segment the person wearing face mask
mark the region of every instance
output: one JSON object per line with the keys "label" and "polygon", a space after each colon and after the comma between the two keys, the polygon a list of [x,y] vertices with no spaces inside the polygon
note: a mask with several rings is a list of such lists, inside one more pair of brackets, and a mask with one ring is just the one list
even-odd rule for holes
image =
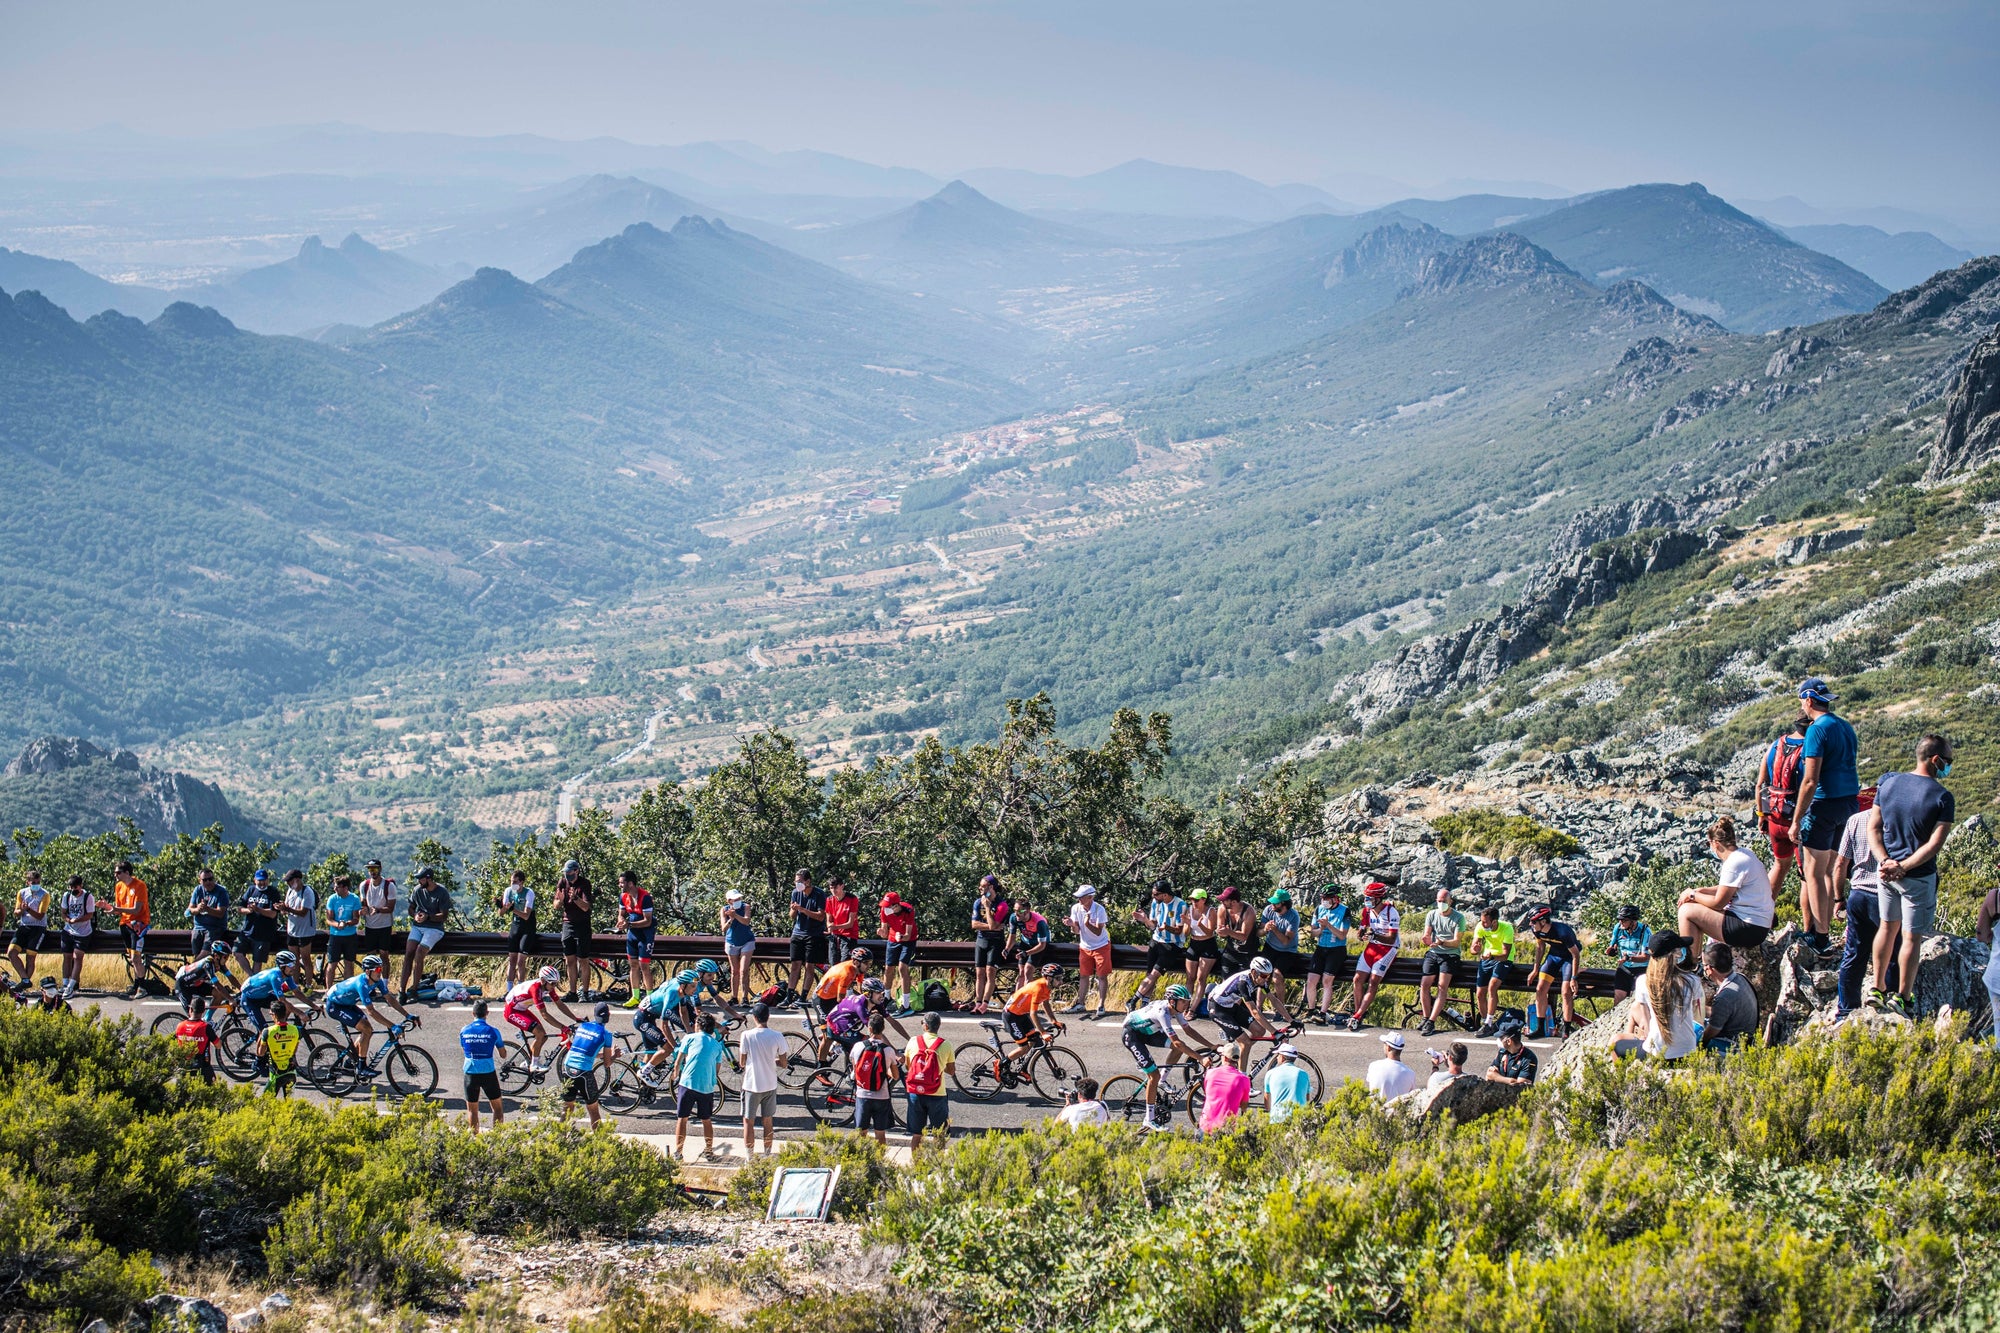
{"label": "person wearing face mask", "polygon": [[1706,938],[1715,938],[1735,949],[1751,949],[1764,942],[1774,921],[1775,905],[1766,868],[1756,856],[1739,847],[1734,820],[1724,815],[1708,831],[1709,852],[1723,863],[1716,887],[1686,890],[1679,898],[1677,931],[1691,940],[1684,966],[1693,971]]}
{"label": "person wearing face mask", "polygon": [[[1955,820],[1955,798],[1938,780],[1951,772],[1953,751],[1950,741],[1943,736],[1928,733],[1920,739],[1912,771],[1883,775],[1869,823],[1869,846],[1879,862],[1878,898],[1881,920],[1874,944],[1873,958],[1876,989],[1871,990],[1870,1001],[1879,1007],[1908,1016],[1922,938],[1935,924],[1938,877],[1937,857]],[[1899,990],[1894,995],[1881,989],[1892,961],[1896,964]]]}

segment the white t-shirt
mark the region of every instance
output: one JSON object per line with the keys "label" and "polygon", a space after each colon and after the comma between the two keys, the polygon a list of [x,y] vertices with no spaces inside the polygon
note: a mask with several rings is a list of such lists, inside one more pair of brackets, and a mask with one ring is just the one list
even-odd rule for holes
{"label": "white t-shirt", "polygon": [[1102,905],[1094,902],[1087,906],[1079,901],[1070,908],[1069,920],[1079,931],[1080,947],[1088,949],[1101,948],[1110,943],[1108,931],[1108,914]]}
{"label": "white t-shirt", "polygon": [[[314,913],[318,905],[315,891],[308,885],[302,885],[297,889],[288,892],[285,899],[286,915],[286,934],[292,938],[312,938],[318,933]],[[293,915],[294,910],[305,915]]]}
{"label": "white t-shirt", "polygon": [[1091,1100],[1077,1103],[1063,1108],[1055,1117],[1058,1123],[1072,1127],[1087,1125],[1102,1125],[1111,1123],[1108,1107],[1101,1101]]}
{"label": "white t-shirt", "polygon": [[743,1067],[743,1091],[755,1093],[777,1091],[780,1087],[779,1066],[787,1051],[787,1043],[783,1034],[767,1027],[754,1027],[741,1038],[739,1045]]}
{"label": "white t-shirt", "polygon": [[1366,1086],[1385,1101],[1393,1100],[1415,1090],[1418,1080],[1415,1070],[1402,1061],[1385,1057],[1371,1063],[1366,1070]]}
{"label": "white t-shirt", "polygon": [[370,929],[383,929],[393,925],[393,911],[389,909],[393,899],[393,887],[391,882],[384,880],[365,880],[362,886],[362,896],[366,912],[363,924]]}
{"label": "white t-shirt", "polygon": [[1668,1032],[1664,1034],[1650,1000],[1650,988],[1643,979],[1639,980],[1634,999],[1633,1014],[1645,1014],[1648,1029],[1641,1045],[1646,1053],[1657,1058],[1674,1059],[1687,1055],[1695,1049],[1697,1042],[1694,1026],[1702,992],[1701,983],[1691,974],[1682,974],[1674,979],[1674,1011],[1669,1017]]}
{"label": "white t-shirt", "polygon": [[18,924],[25,928],[45,927],[50,893],[45,885],[23,885],[19,893],[18,904],[22,909]]}
{"label": "white t-shirt", "polygon": [[1723,860],[1720,875],[1720,884],[1737,888],[1736,896],[1725,910],[1732,912],[1748,925],[1769,927],[1773,923],[1775,906],[1767,871],[1759,859],[1751,853],[1740,848],[1733,851]]}

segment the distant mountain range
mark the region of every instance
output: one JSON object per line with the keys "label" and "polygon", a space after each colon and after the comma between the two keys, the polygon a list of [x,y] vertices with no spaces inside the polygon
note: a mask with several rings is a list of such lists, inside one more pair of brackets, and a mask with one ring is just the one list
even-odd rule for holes
{"label": "distant mountain range", "polygon": [[1923,231],[1886,232],[1877,227],[1847,224],[1821,224],[1784,227],[1784,233],[1800,244],[1840,260],[1893,291],[1914,286],[1938,272],[1957,267],[1975,256]]}

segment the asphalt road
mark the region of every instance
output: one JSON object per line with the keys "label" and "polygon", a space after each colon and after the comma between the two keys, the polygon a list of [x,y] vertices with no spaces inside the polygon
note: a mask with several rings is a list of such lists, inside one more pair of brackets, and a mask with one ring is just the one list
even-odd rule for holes
{"label": "asphalt road", "polygon": [[[441,1077],[436,1099],[451,1112],[463,1111],[457,1031],[472,1020],[469,1004],[418,1004],[410,1009],[423,1020],[413,1039],[436,1059]],[[1329,1084],[1363,1077],[1368,1063],[1382,1056],[1382,1027],[1351,1033],[1313,1027],[1294,1041],[1317,1063]],[[953,1094],[951,1113],[954,1130],[1015,1128],[1053,1114],[1057,1108],[1025,1087],[979,1102]],[[1069,1028],[1059,1042],[1080,1056],[1091,1075],[1103,1080],[1137,1070],[1119,1040],[1120,1018],[1113,1016],[1093,1022],[1065,1018]],[[1425,1047],[1443,1048],[1456,1037],[1471,1047],[1470,1072],[1484,1071],[1498,1044],[1444,1031],[1429,1040],[1407,1031],[1405,1058],[1422,1078],[1431,1070]],[[135,1002],[85,991],[73,1002],[80,1010],[96,1004],[106,1015],[136,1014],[145,1024],[175,1005],[170,1000],[146,999]],[[670,1103],[659,1102],[618,1118],[619,1128],[646,1135],[673,1131]],[[779,1097],[778,1129],[779,1135],[810,1134],[815,1125],[798,1093],[786,1092]],[[976,1017],[950,1013],[943,1018],[942,1034],[955,1045],[988,1039]],[[740,1112],[734,1103],[716,1110],[733,1134],[740,1123]],[[804,1030],[799,1017],[781,1012],[772,1021],[779,1030]],[[615,1009],[611,1027],[616,1032],[630,1031],[629,1012]],[[1546,1059],[1559,1043],[1551,1040],[1529,1043]],[[1196,1026],[1213,1041],[1220,1038],[1212,1023]],[[511,1097],[504,1104],[510,1114],[521,1104]],[[300,1095],[318,1097],[300,1084]],[[914,1019],[904,1025],[916,1031]]]}

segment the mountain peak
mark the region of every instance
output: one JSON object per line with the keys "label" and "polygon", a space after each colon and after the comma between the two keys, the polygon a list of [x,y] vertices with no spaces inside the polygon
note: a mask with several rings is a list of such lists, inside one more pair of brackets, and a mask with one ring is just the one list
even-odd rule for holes
{"label": "mountain peak", "polygon": [[998,209],[1002,207],[976,189],[961,180],[954,179],[933,195],[926,202],[958,207],[980,207]]}
{"label": "mountain peak", "polygon": [[1430,255],[1420,265],[1414,290],[1420,294],[1435,294],[1460,289],[1510,286],[1559,277],[1576,278],[1576,274],[1547,251],[1511,231],[1475,237],[1454,250]]}
{"label": "mountain peak", "polygon": [[318,234],[307,236],[301,243],[297,256],[302,260],[323,253],[327,248]]}
{"label": "mountain peak", "polygon": [[166,333],[192,339],[218,339],[232,337],[238,333],[237,327],[213,307],[196,305],[185,301],[177,301],[169,305],[149,327],[157,333]]}
{"label": "mountain peak", "polygon": [[341,242],[338,248],[340,252],[351,257],[358,256],[371,256],[383,253],[380,248],[367,241],[358,232],[350,232]]}

